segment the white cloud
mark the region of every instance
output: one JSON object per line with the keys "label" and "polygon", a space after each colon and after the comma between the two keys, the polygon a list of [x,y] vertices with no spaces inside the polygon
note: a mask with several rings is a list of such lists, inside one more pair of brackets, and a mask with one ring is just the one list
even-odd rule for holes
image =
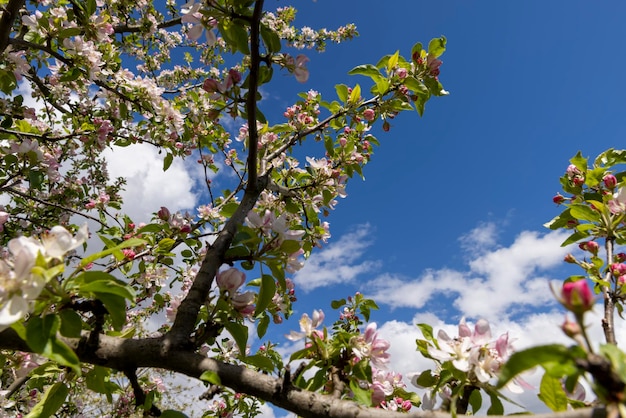
{"label": "white cloud", "polygon": [[107,159],[109,172],[112,177],[125,177],[128,181],[122,194],[124,205],[121,212],[128,214],[136,223],[148,221],[152,213],[158,211],[161,206],[166,206],[172,213],[178,210],[193,209],[196,203],[196,196],[192,190],[196,183],[182,160],[176,158],[167,171],[163,172],[163,161],[164,155],[159,155],[154,147],[148,144],[134,144],[127,147],[116,147],[112,150],[107,148],[103,153]]}
{"label": "white cloud", "polygon": [[352,232],[342,236],[339,240],[316,252],[306,261],[305,265],[294,277],[295,283],[305,292],[321,287],[351,282],[360,274],[371,271],[379,266],[379,262],[371,261],[356,262],[372,243],[368,238],[371,233],[371,227],[367,225],[360,225]]}
{"label": "white cloud", "polygon": [[[390,273],[383,274],[369,283],[370,297],[381,303],[396,307],[424,308],[437,297],[453,298],[453,306],[459,310],[461,315],[472,317],[498,318],[506,314],[513,314],[518,309],[541,306],[554,300],[548,289],[549,276],[547,270],[562,264],[562,259],[569,250],[560,246],[566,235],[560,232],[551,232],[543,235],[536,232],[524,231],[518,235],[514,242],[509,246],[485,252],[469,262],[467,270],[461,271],[446,268],[428,270],[418,277],[410,278]],[[487,237],[486,243],[492,239]]]}

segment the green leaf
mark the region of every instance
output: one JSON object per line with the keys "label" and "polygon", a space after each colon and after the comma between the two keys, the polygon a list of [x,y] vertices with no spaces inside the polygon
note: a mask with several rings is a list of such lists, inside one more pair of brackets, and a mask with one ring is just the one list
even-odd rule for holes
{"label": "green leaf", "polygon": [[221,385],[221,380],[219,376],[216,372],[208,370],[207,370],[203,372],[199,378],[200,380],[216,385]]}
{"label": "green leaf", "polygon": [[565,210],[560,214],[555,217],[549,222],[544,224],[543,226],[552,230],[560,229],[566,226],[568,222],[574,219],[570,212],[569,208]]}
{"label": "green leaf", "polygon": [[29,184],[32,189],[37,189],[37,190],[41,189],[41,187],[44,181],[44,174],[40,171],[31,169],[30,171],[29,169]]}
{"label": "green leaf", "polygon": [[160,254],[164,254],[169,253],[172,248],[176,242],[174,239],[170,238],[163,238],[163,239],[159,241],[157,245],[156,252]]}
{"label": "green leaf", "polygon": [[351,380],[349,385],[352,392],[354,396],[354,401],[360,404],[367,406],[372,406],[371,391],[362,388],[356,380]]}
{"label": "green leaf", "polygon": [[363,64],[365,65],[360,65],[354,68],[347,73],[350,75],[362,75],[367,76],[373,79],[377,77],[381,76],[380,70],[375,66],[371,64]]}
{"label": "green leaf", "polygon": [[335,300],[331,301],[331,308],[334,309],[338,309],[346,304],[346,300],[345,299],[341,299],[339,300]]}
{"label": "green leaf", "polygon": [[446,39],[443,35],[439,38],[434,38],[429,42],[428,51],[428,55],[436,58],[440,56],[445,52],[446,46]]}
{"label": "green leaf", "polygon": [[487,412],[488,415],[503,415],[504,413],[504,408],[502,403],[496,393],[489,393],[491,404]]}
{"label": "green leaf", "polygon": [[42,318],[37,316],[30,318],[26,327],[26,341],[28,345],[34,352],[39,353],[43,352],[50,339],[55,338],[56,333],[59,329],[60,325],[60,320],[58,316],[53,314],[49,314]]}
{"label": "green leaf", "polygon": [[568,237],[560,246],[564,247],[568,245],[579,241],[588,237],[590,237],[588,233],[577,230],[575,230],[575,232]]}
{"label": "green leaf", "polygon": [[567,410],[568,402],[566,394],[562,387],[560,379],[551,376],[546,373],[542,378],[540,386],[540,392],[538,395],[539,399],[550,409],[555,412]]}
{"label": "green leaf", "polygon": [[115,330],[120,331],[124,325],[126,321],[126,306],[125,299],[115,294],[107,293],[95,293],[95,297],[101,301],[105,306],[110,316],[112,325]]}
{"label": "green leaf", "polygon": [[70,338],[79,338],[81,334],[82,328],[82,321],[80,316],[73,310],[69,309],[65,309],[60,311],[59,315],[61,319],[60,333],[64,336]]}
{"label": "green leaf", "polygon": [[81,375],[80,361],[74,351],[66,344],[55,337],[49,340],[46,346],[41,354],[46,357],[64,366],[70,367],[77,375]]}
{"label": "green leaf", "polygon": [[264,371],[270,372],[274,370],[274,365],[272,361],[267,357],[260,354],[256,354],[252,356],[246,356],[243,360],[246,364],[252,365]]}
{"label": "green leaf", "polygon": [[264,338],[262,337],[266,334],[270,321],[270,317],[267,315],[261,317],[257,326],[257,335],[259,339]]}
{"label": "green leaf", "polygon": [[61,40],[67,38],[73,37],[81,34],[81,28],[75,27],[73,28],[68,28],[60,30],[57,34],[57,39]]}
{"label": "green leaf", "polygon": [[27,418],[47,418],[53,415],[63,404],[69,392],[68,386],[61,382],[57,382],[48,388],[41,400],[37,403],[26,417]]}
{"label": "green leaf", "polygon": [[397,51],[392,55],[390,56],[388,60],[386,65],[388,73],[389,72],[390,72],[397,66],[399,59],[399,51]]}
{"label": "green leaf", "polygon": [[254,316],[258,315],[266,309],[272,300],[276,292],[276,286],[273,276],[263,274],[261,280],[261,284],[257,299],[255,311]]}
{"label": "green leaf", "polygon": [[163,167],[163,171],[167,171],[171,165],[173,161],[173,156],[171,153],[167,153],[165,157],[164,156]]}
{"label": "green leaf", "polygon": [[281,43],[280,38],[277,33],[266,25],[262,24],[260,28],[260,33],[268,53],[276,53],[280,51],[281,47]]}
{"label": "green leaf", "polygon": [[74,280],[79,292],[84,295],[109,293],[108,294],[116,295],[134,302],[135,298],[135,291],[126,283],[103,271],[85,271],[76,277]]}
{"label": "green leaf", "polygon": [[438,377],[433,375],[431,370],[425,370],[419,375],[415,381],[415,384],[419,387],[424,388],[428,388],[433,386],[437,384],[438,380]]}
{"label": "green leaf", "polygon": [[79,267],[83,267],[94,261],[105,257],[115,252],[123,249],[132,247],[141,246],[147,243],[146,241],[138,238],[131,238],[115,246],[106,249],[98,253],[93,254],[85,258],[80,262]]}
{"label": "green leaf", "polygon": [[476,389],[471,392],[469,400],[469,404],[471,405],[473,414],[476,415],[477,413],[480,409],[482,405],[482,396],[479,389]]}
{"label": "green leaf", "polygon": [[534,347],[521,351],[513,353],[501,370],[497,387],[501,388],[513,378],[523,372],[538,366],[550,365],[548,363],[575,364],[575,357],[567,347],[559,344],[553,344]]}
{"label": "green leaf", "polygon": [[424,323],[419,323],[421,324],[417,324],[417,326],[420,330],[425,338],[429,341],[433,341],[434,340],[433,335],[433,330],[432,326],[429,325]]}
{"label": "green leaf", "polygon": [[598,222],[600,219],[600,213],[592,209],[588,206],[583,204],[574,204],[570,206],[570,212],[573,217],[577,219],[592,222]]}
{"label": "green leaf", "polygon": [[622,382],[626,382],[626,354],[622,351],[615,345],[611,344],[604,344],[600,346],[600,353],[607,357],[613,366],[614,370],[619,376]]}
{"label": "green leaf", "polygon": [[339,84],[335,86],[335,89],[338,97],[342,102],[346,103],[348,99],[348,89],[347,85],[343,84]]}
{"label": "green leaf", "polygon": [[226,322],[225,325],[226,330],[229,332],[234,339],[239,349],[239,352],[244,356],[247,348],[248,332],[248,328],[241,324],[233,322]]}
{"label": "green leaf", "polygon": [[356,84],[354,88],[352,90],[350,94],[349,102],[352,104],[356,104],[360,101],[361,97],[361,88],[359,84]]}

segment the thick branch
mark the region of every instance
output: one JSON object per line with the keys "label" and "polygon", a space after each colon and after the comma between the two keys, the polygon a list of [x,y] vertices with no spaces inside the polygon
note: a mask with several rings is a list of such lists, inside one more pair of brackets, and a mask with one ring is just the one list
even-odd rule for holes
{"label": "thick branch", "polygon": [[19,15],[19,11],[25,3],[25,0],[9,0],[8,4],[2,8],[2,16],[0,19],[0,54],[2,54],[5,50],[9,44],[9,37],[15,21]]}
{"label": "thick branch", "polygon": [[[320,417],[339,418],[450,418],[449,414],[438,412],[417,410],[408,414],[373,408],[366,408],[351,401],[339,399],[290,386],[286,387],[283,379],[256,372],[245,367],[220,362],[187,350],[164,351],[164,338],[128,339],[99,335],[97,348],[86,349],[87,332],[84,339],[63,339],[66,343],[76,351],[81,361],[119,370],[127,370],[135,368],[162,368],[196,378],[206,371],[211,371],[218,374],[223,385],[237,392],[241,392],[268,402],[304,417],[316,418]],[[607,418],[606,410],[587,408],[559,413],[534,415],[535,418]],[[24,351],[30,351],[28,347],[11,328],[0,333],[0,348]],[[505,418],[495,416],[489,418]]]}
{"label": "thick branch", "polygon": [[223,263],[226,252],[230,246],[239,225],[243,223],[248,213],[254,206],[260,194],[267,186],[267,176],[259,178],[257,187],[247,187],[241,202],[235,212],[218,235],[215,241],[207,251],[201,267],[187,295],[180,305],[173,325],[166,337],[166,350],[173,348],[184,346],[190,342],[189,338],[194,330],[198,313],[208,296],[215,276],[219,268]]}

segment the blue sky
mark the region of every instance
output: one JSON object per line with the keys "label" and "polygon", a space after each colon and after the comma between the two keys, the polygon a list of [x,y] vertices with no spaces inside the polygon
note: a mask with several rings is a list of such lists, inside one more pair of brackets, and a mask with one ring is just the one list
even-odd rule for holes
{"label": "blue sky", "polygon": [[[331,45],[321,56],[309,50],[311,79],[302,86],[290,77],[277,76],[261,106],[273,107],[278,115],[294,100],[297,92],[314,88],[331,99],[335,83],[368,83],[366,78],[346,76],[349,70],[360,63],[376,63],[381,56],[399,50],[407,56],[413,43],[444,35],[449,39],[440,78],[450,96],[430,100],[423,118],[407,112],[394,119],[389,133],[374,131],[381,143],[365,172],[366,181],[355,179],[348,186],[348,195],[330,216],[332,239],[295,278],[299,300],[293,320],[271,331],[271,339],[282,343],[286,354],[294,348],[281,336],[296,328],[300,314],[321,308],[326,312],[328,326],[334,319],[329,302],[358,291],[376,297],[382,309],[372,315],[383,335],[392,341],[393,367],[407,374],[431,366],[415,354],[416,322],[428,322],[455,335],[455,326],[464,315],[473,322],[481,316],[492,323],[494,337],[508,330],[519,347],[564,340],[558,328],[564,314],[551,298],[548,283],[568,276],[561,261],[567,250],[558,247],[565,237],[541,227],[560,211],[552,202],[569,159],[578,151],[592,158],[604,149],[623,147],[626,58],[623,52],[626,30],[623,20],[626,7],[622,2],[552,1],[393,1],[299,0],[297,25],[334,28],[351,21],[357,25],[361,37],[341,45]],[[134,155],[117,154],[110,168],[113,173],[131,175],[129,196],[143,195],[133,210],[150,214],[163,204],[173,209],[193,209],[199,204],[192,180],[198,173],[178,162],[161,178],[157,153],[146,150],[143,163]],[[290,4],[284,1],[267,0],[267,9]],[[625,341],[625,327],[617,340]],[[534,392],[523,398],[534,402]]]}

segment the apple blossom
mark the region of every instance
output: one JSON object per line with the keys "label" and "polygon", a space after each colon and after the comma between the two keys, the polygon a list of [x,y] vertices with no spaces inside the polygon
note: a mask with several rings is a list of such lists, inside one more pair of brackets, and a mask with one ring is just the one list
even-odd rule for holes
{"label": "apple blossom", "polygon": [[307,81],[309,77],[309,72],[306,67],[306,63],[309,62],[309,58],[301,54],[296,57],[295,62],[295,67],[293,72],[297,81],[303,83]]}
{"label": "apple blossom", "polygon": [[284,336],[291,341],[295,341],[299,340],[303,338],[311,338],[314,334],[315,330],[323,321],[325,316],[322,310],[314,310],[312,316],[312,320],[307,313],[303,314],[299,322],[301,332],[291,331],[289,335]]}
{"label": "apple blossom", "polygon": [[223,271],[218,272],[216,278],[216,282],[218,286],[222,291],[226,291],[230,294],[234,294],[243,284],[245,281],[246,275],[235,268],[230,268]]}
{"label": "apple blossom", "polygon": [[351,338],[352,351],[355,356],[360,359],[369,358],[373,365],[378,368],[385,368],[390,359],[390,354],[386,351],[390,348],[390,343],[383,339],[378,338],[377,327],[376,323],[369,323],[363,334],[357,337]]}
{"label": "apple blossom", "polygon": [[620,187],[617,193],[614,194],[612,200],[609,200],[608,205],[610,211],[614,214],[621,214],[626,212],[626,187]]}

